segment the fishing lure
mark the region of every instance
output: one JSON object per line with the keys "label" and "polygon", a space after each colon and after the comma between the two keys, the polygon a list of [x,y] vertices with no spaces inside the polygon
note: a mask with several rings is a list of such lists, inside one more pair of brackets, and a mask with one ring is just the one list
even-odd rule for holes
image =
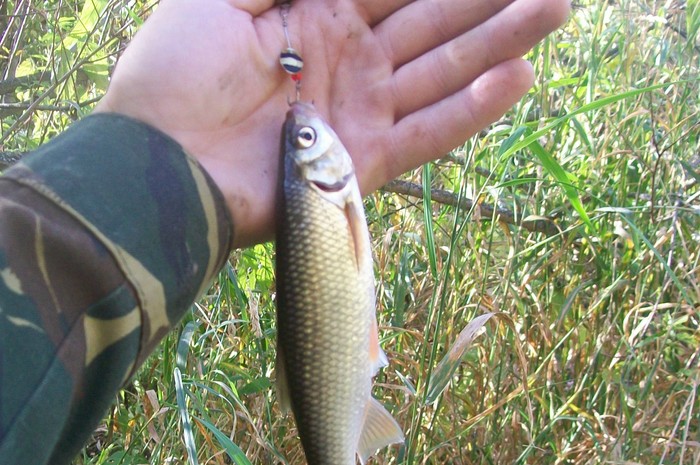
{"label": "fishing lure", "polygon": [[300,100],[302,71],[304,64],[303,58],[299,52],[292,47],[288,29],[288,18],[290,6],[289,2],[280,5],[280,15],[282,19],[282,23],[285,37],[287,44],[287,48],[281,52],[279,61],[284,71],[288,73],[295,84],[296,101]]}

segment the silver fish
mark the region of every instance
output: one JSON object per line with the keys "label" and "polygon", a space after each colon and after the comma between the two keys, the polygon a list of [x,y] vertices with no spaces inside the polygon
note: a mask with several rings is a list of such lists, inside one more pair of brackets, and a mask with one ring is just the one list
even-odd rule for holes
{"label": "silver fish", "polygon": [[276,243],[278,340],[277,345],[277,385],[283,411],[291,407],[308,463],[312,465],[355,465],[357,456],[363,464],[378,449],[404,440],[402,430],[387,410],[371,395],[372,379],[380,367],[389,363],[378,342],[373,267],[369,236],[361,197],[351,158],[333,130],[312,105],[295,101],[289,111],[283,128],[277,220]]}

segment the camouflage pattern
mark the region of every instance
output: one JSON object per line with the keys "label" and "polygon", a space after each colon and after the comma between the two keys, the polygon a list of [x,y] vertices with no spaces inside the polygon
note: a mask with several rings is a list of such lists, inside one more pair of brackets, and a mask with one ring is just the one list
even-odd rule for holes
{"label": "camouflage pattern", "polygon": [[104,415],[116,392],[204,289],[228,256],[233,231],[221,194],[197,163],[185,155],[177,143],[154,129],[124,117],[103,114],[87,117],[0,176],[0,464],[69,464]]}

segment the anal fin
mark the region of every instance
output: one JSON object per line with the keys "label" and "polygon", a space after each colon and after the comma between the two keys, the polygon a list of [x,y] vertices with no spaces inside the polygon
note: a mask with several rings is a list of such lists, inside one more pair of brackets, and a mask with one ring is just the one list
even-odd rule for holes
{"label": "anal fin", "polygon": [[396,421],[386,409],[375,398],[371,397],[366,407],[365,418],[357,450],[358,455],[362,464],[364,465],[369,457],[378,450],[391,444],[400,443],[404,442],[404,435],[400,427]]}

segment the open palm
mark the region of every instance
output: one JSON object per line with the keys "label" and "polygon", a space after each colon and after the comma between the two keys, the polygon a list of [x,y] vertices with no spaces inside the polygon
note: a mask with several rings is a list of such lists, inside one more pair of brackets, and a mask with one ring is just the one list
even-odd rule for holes
{"label": "open palm", "polygon": [[[406,171],[441,155],[499,117],[529,89],[533,79],[530,65],[518,58],[566,19],[569,0],[294,0],[288,17],[292,45],[304,56],[302,99],[312,101],[333,125],[354,159],[362,190],[367,193]],[[289,98],[294,97],[294,85],[278,65],[279,54],[286,46],[279,9],[269,0],[164,0],[133,40],[118,64],[108,92],[97,110],[123,113],[149,123],[173,137],[206,168],[224,194],[234,220],[235,244],[242,247],[271,238],[281,130]]]}

